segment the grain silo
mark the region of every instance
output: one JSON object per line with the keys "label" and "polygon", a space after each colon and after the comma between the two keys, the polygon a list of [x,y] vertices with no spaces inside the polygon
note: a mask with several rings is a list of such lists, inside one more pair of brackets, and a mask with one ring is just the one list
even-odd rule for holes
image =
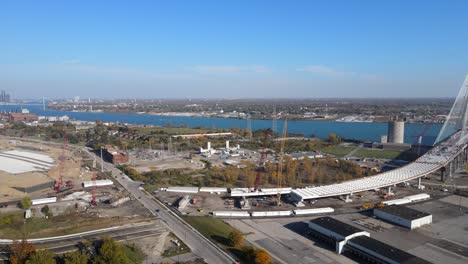
{"label": "grain silo", "polygon": [[390,120],[388,124],[388,143],[404,144],[404,129],[405,123],[404,121],[396,120]]}

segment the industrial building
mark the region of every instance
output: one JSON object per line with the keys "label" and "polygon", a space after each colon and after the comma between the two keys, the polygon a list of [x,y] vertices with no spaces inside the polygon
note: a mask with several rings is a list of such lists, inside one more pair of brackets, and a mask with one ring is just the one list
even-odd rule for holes
{"label": "industrial building", "polygon": [[416,210],[408,207],[398,205],[394,204],[396,205],[385,206],[381,208],[375,208],[373,212],[375,216],[379,217],[379,218],[395,224],[408,228],[412,230],[420,227],[424,225],[431,224],[432,222],[432,215],[422,212]]}
{"label": "industrial building", "polygon": [[369,233],[353,226],[330,217],[320,217],[310,221],[309,226],[311,235],[328,244],[335,247],[337,254],[350,253],[362,259],[367,263],[398,264],[402,263],[409,264],[425,264],[429,262],[392,246],[371,238]]}
{"label": "industrial building", "polygon": [[315,237],[335,247],[337,253],[340,254],[342,253],[347,242],[351,239],[358,236],[371,236],[368,232],[364,231],[353,226],[340,221],[330,217],[321,217],[314,219],[309,222],[310,234]]}
{"label": "industrial building", "polygon": [[119,164],[126,163],[129,161],[129,157],[128,153],[123,151],[116,147],[107,146],[102,149],[103,151],[103,157],[105,160],[114,164]]}
{"label": "industrial building", "polygon": [[393,120],[388,123],[388,126],[387,143],[396,144],[403,144],[404,142],[404,132],[405,122],[403,121],[397,120]]}
{"label": "industrial building", "polygon": [[31,122],[38,121],[38,116],[34,114],[30,113],[10,113],[8,117],[8,121],[11,122]]}
{"label": "industrial building", "polygon": [[358,257],[365,260],[370,263],[395,264],[405,263],[406,264],[421,264],[432,263],[406,252],[374,239],[366,236],[358,236],[349,240],[346,246],[346,251],[349,252]]}

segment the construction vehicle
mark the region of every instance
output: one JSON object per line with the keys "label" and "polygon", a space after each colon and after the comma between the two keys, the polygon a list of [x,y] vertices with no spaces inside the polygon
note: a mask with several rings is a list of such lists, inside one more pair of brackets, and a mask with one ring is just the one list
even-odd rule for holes
{"label": "construction vehicle", "polygon": [[283,178],[282,180],[283,170],[283,164],[284,152],[285,144],[287,133],[287,120],[285,120],[284,123],[283,127],[281,143],[280,152],[278,163],[277,180],[277,186],[278,190],[277,199],[277,204],[278,206],[282,206],[281,199],[281,192],[282,184]]}

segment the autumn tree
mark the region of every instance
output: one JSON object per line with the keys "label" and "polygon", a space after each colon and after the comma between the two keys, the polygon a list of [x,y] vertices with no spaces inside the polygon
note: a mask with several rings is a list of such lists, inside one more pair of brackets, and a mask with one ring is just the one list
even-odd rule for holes
{"label": "autumn tree", "polygon": [[64,264],[87,264],[89,260],[89,255],[80,251],[75,251],[67,253],[64,256]]}
{"label": "autumn tree", "polygon": [[26,241],[27,240],[24,240],[20,241],[14,241],[12,245],[11,244],[9,248],[10,254],[10,263],[13,264],[22,264],[26,262],[26,261],[35,251],[36,250],[34,246]]}
{"label": "autumn tree", "polygon": [[122,248],[120,244],[119,244],[114,240],[110,238],[105,238],[107,239],[104,239],[101,246],[99,247],[98,252],[98,256],[95,258],[94,263],[97,264],[106,264],[110,263],[117,264],[126,264],[130,263],[128,258],[124,253]]}
{"label": "autumn tree", "polygon": [[32,201],[30,197],[24,197],[20,202],[21,208],[25,209],[29,209],[32,205]]}
{"label": "autumn tree", "polygon": [[31,256],[27,259],[25,263],[28,264],[56,264],[55,255],[50,251],[46,249],[42,250],[39,250],[31,254]]}
{"label": "autumn tree", "polygon": [[237,247],[235,248],[240,248],[243,244],[244,240],[244,236],[243,235],[240,231],[236,230],[230,232],[229,237],[228,236],[230,246]]}
{"label": "autumn tree", "polygon": [[262,249],[259,249],[255,250],[255,264],[271,264],[271,259],[270,255],[264,250]]}

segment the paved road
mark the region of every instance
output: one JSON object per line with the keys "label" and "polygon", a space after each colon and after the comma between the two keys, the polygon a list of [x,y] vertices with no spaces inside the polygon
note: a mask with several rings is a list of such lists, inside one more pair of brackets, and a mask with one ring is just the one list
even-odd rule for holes
{"label": "paved road", "polygon": [[[184,241],[184,243],[188,245],[194,254],[202,258],[210,264],[235,263],[234,259],[210,241],[193,228],[187,224],[174,213],[164,205],[158,201],[150,194],[140,188],[141,183],[132,181],[129,177],[125,175],[113,165],[106,162],[105,161],[104,166],[105,171],[111,171],[116,180],[136,198],[148,209],[155,215],[159,216],[160,218],[174,234]],[[94,154],[88,151],[86,151],[90,157],[94,158]],[[155,213],[157,209],[159,212]]]}
{"label": "paved road", "polygon": [[[117,241],[121,241],[130,240],[159,235],[164,232],[167,232],[167,229],[158,223],[151,223],[149,224],[144,224],[128,226],[124,226],[113,228],[108,228],[63,236],[52,238],[34,239],[30,242],[40,248],[47,248],[57,254],[60,254],[76,250],[80,242],[98,240],[104,237],[111,237]],[[0,260],[4,260],[7,259],[7,254],[9,243],[0,242]]]}
{"label": "paved road", "polygon": [[359,150],[363,147],[363,144],[359,144],[357,147],[352,150],[347,154],[343,157],[345,158],[347,158],[351,157]]}

